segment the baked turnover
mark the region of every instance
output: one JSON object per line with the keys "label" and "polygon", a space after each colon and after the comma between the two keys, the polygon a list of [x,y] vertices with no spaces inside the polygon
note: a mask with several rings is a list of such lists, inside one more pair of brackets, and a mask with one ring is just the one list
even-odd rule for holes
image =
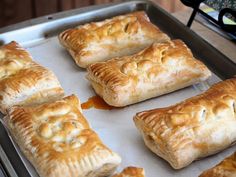
{"label": "baked turnover", "polygon": [[45,68],[34,62],[28,52],[23,49],[20,45],[15,42],[10,43],[0,47],[0,111],[5,114],[7,109],[14,105],[28,105],[41,103],[54,100],[63,97],[64,93],[63,89],[62,89],[58,80],[52,71]]}
{"label": "baked turnover", "polygon": [[142,134],[146,145],[150,148],[150,150],[170,163],[173,168],[178,169],[185,167],[197,159],[205,157],[223,150],[233,144],[236,140],[236,78],[233,78],[214,85],[204,93],[186,100],[173,106],[141,112],[134,117],[135,124]]}
{"label": "baked turnover", "polygon": [[236,151],[235,153],[225,159],[217,165],[214,167],[208,170],[207,170],[200,175],[200,177],[235,177],[236,175]]}
{"label": "baked turnover", "polygon": [[4,120],[14,139],[18,144],[23,152],[33,165],[41,177],[97,177],[110,175],[120,163],[121,160],[119,156],[106,147],[101,141],[98,136],[90,127],[88,123],[82,114],[79,100],[76,96],[72,95],[61,100],[32,107],[21,107],[15,106],[10,109]]}
{"label": "baked turnover", "polygon": [[124,56],[136,53],[156,41],[159,42],[163,42],[169,40],[169,37],[161,31],[154,25],[150,22],[148,16],[142,11],[124,15],[116,16],[116,17],[99,22],[94,22],[79,26],[77,28],[69,29],[61,33],[59,36],[60,43],[66,48],[74,59],[77,64],[81,67],[86,68],[89,64],[100,61],[104,61],[111,58],[116,57]]}
{"label": "baked turnover", "polygon": [[211,76],[211,73],[203,63],[195,59],[186,45],[181,40],[174,40],[163,43],[154,43],[149,47],[138,53],[131,56],[127,56],[110,60],[105,62],[100,62],[93,64],[88,67],[88,73],[87,77],[91,82],[92,86],[97,94],[103,98],[109,105],[121,107],[142,101],[154,97],[174,91],[205,80]]}
{"label": "baked turnover", "polygon": [[132,167],[129,167],[125,168],[121,173],[111,176],[114,177],[145,177],[145,173],[143,168]]}

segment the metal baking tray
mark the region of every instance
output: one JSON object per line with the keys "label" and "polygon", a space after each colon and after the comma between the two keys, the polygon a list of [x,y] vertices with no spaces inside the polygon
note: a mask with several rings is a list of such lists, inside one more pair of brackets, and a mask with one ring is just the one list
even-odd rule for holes
{"label": "metal baking tray", "polygon": [[[187,177],[193,177],[197,176],[204,170],[213,166],[235,150],[235,146],[213,156],[194,162],[189,166],[181,170],[173,170],[169,164],[154,154],[146,148],[140,135],[133,123],[133,117],[136,112],[159,107],[164,107],[173,104],[200,93],[207,89],[210,85],[224,79],[232,77],[236,74],[236,66],[233,62],[172,16],[152,2],[140,0],[141,1],[132,1],[102,5],[88,7],[55,14],[27,21],[13,26],[0,29],[0,43],[4,44],[14,40],[20,43],[32,54],[34,59],[39,63],[53,70],[59,79],[67,95],[74,93],[78,95],[82,103],[95,94],[85,78],[86,71],[78,68],[68,53],[60,45],[57,38],[58,33],[70,27],[88,22],[102,20],[106,18],[139,10],[145,10],[153,23],[174,39],[182,39],[192,50],[195,56],[200,59],[211,69],[213,76],[205,82],[179,90],[175,92],[120,109],[108,110],[102,110],[94,109],[84,110],[84,113],[94,130],[98,133],[101,138],[111,149],[120,154],[122,158],[122,162],[117,171],[129,165],[144,167],[148,177],[170,177],[174,176]],[[7,175],[14,177],[23,177],[38,176],[34,169],[19,150],[18,146],[13,143],[3,124],[0,124],[0,161]]]}

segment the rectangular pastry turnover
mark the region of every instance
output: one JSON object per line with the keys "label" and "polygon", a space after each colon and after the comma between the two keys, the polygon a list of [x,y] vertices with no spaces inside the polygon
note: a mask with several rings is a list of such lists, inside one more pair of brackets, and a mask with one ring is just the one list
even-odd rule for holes
{"label": "rectangular pastry turnover", "polygon": [[214,167],[203,172],[200,176],[201,177],[235,177],[236,175],[236,151],[235,153],[228,157],[224,159],[224,160]]}
{"label": "rectangular pastry turnover", "polygon": [[108,104],[117,107],[121,107],[142,101],[154,97],[174,91],[205,80],[211,76],[211,73],[203,63],[194,58],[190,50],[181,40],[174,40],[163,43],[155,43],[142,51],[134,55],[117,58],[104,62],[99,62],[91,65],[87,68],[88,72],[87,78],[91,83],[96,93],[102,97]]}
{"label": "rectangular pastry turnover", "polygon": [[116,168],[120,163],[121,159],[117,154],[113,152],[102,143],[98,136],[90,127],[88,123],[82,114],[79,99],[74,95],[72,95],[51,103],[46,103],[38,106],[28,107],[23,107],[15,106],[10,109],[4,120],[13,138],[17,143],[22,151],[33,165],[41,177],[92,177],[109,176]]}
{"label": "rectangular pastry turnover", "polygon": [[134,117],[135,124],[142,134],[146,145],[150,148],[150,150],[170,163],[173,168],[178,169],[185,167],[195,160],[208,156],[223,150],[233,144],[236,140],[236,77],[228,80],[217,83],[204,93],[186,100],[173,106],[141,112]]}
{"label": "rectangular pastry turnover", "polygon": [[53,72],[41,66],[33,61],[29,53],[25,50],[18,44],[15,41],[0,47],[0,111],[5,114],[7,109],[14,105],[24,105],[37,104],[62,98],[64,94],[64,90],[62,89],[60,84]]}
{"label": "rectangular pastry turnover", "polygon": [[98,22],[94,22],[79,26],[77,28],[69,29],[61,33],[59,36],[60,43],[67,49],[74,59],[77,64],[81,67],[86,68],[89,64],[100,61],[104,61],[111,58],[123,56],[132,54],[137,52],[143,49],[154,42],[163,42],[170,39],[169,37],[161,31],[154,25],[150,21],[147,15],[142,11],[138,11],[140,12],[136,12],[124,15],[117,16],[113,18]]}

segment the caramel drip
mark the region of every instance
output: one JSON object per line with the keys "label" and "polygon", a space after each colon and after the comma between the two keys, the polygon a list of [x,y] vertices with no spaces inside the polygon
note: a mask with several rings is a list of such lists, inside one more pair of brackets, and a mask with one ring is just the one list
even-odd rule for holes
{"label": "caramel drip", "polygon": [[108,105],[101,97],[97,96],[93,96],[91,97],[85,102],[81,104],[82,109],[88,109],[93,108],[93,107],[97,109],[110,110],[115,108],[115,107]]}

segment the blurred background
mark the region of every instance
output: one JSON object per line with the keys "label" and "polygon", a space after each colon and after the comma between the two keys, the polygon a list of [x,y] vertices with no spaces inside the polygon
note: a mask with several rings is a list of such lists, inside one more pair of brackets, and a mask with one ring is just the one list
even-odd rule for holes
{"label": "blurred background", "polygon": [[[16,23],[41,16],[50,14],[66,10],[97,4],[103,4],[113,2],[120,2],[125,0],[0,0],[0,27],[1,27]],[[166,10],[171,13],[185,10],[188,8],[182,4],[180,0],[151,0],[158,4]],[[236,10],[236,0],[206,0],[203,2],[218,10],[222,8],[229,7]]]}
{"label": "blurred background", "polygon": [[[102,4],[112,2],[120,2],[123,0],[0,0],[0,27],[6,26],[12,24],[23,21],[29,19],[57,12],[76,8],[97,4]],[[186,8],[179,0],[152,0],[157,3],[165,9],[170,12],[174,12],[182,10]]]}

